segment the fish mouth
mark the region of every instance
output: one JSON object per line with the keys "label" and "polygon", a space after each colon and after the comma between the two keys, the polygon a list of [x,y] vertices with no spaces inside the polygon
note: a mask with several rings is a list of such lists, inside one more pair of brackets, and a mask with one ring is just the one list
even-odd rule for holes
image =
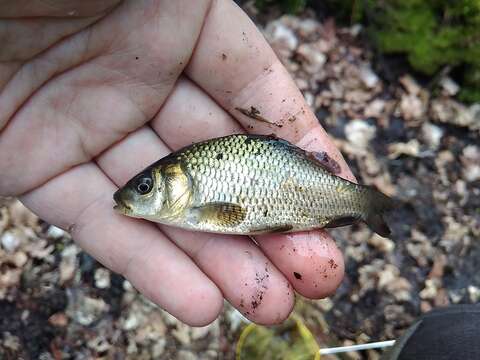
{"label": "fish mouth", "polygon": [[133,209],[127,204],[123,201],[120,195],[120,190],[119,190],[114,193],[113,198],[115,202],[113,209],[119,213],[127,215],[133,211]]}

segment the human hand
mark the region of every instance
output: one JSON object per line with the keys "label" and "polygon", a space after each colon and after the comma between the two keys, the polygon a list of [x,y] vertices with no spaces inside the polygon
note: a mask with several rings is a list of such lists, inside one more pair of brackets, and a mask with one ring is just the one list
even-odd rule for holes
{"label": "human hand", "polygon": [[[189,325],[204,325],[214,320],[222,309],[223,297],[255,323],[268,324],[281,322],[293,310],[294,290],[308,298],[320,298],[331,294],[342,280],[344,269],[341,253],[327,233],[322,231],[256,237],[257,245],[246,237],[196,233],[122,216],[113,211],[112,193],[146,166],[178,148],[204,139],[240,132],[275,134],[309,150],[328,152],[341,166],[341,176],[353,179],[343,159],[318,123],[299,91],[256,27],[232,1],[181,1],[35,1],[29,2],[5,1],[0,4],[2,45],[0,53],[0,195],[14,195],[43,219],[69,231],[76,242],[108,268],[123,275],[143,294],[176,317]],[[252,107],[282,127],[254,120],[234,109]]]}

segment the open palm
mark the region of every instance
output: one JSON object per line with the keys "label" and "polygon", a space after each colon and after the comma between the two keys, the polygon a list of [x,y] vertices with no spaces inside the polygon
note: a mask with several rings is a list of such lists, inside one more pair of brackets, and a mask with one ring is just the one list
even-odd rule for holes
{"label": "open palm", "polygon": [[[179,147],[208,138],[239,132],[274,133],[311,150],[325,150],[341,164],[343,176],[351,179],[351,173],[309,109],[295,85],[257,29],[244,13],[231,0],[179,1],[13,1],[0,2],[0,39],[0,195],[14,195],[46,221],[68,230],[79,245],[109,268],[124,275],[141,292],[182,321],[192,325],[204,325],[214,320],[220,312],[224,298],[254,322],[266,324],[281,322],[291,311],[294,301],[294,289],[306,297],[321,298],[333,292],[343,278],[343,258],[327,232],[257,236],[256,243],[247,237],[195,233],[117,215],[112,208],[112,193],[140,170]],[[277,126],[254,120],[234,109],[252,107],[259,110],[264,118],[275,121]]]}

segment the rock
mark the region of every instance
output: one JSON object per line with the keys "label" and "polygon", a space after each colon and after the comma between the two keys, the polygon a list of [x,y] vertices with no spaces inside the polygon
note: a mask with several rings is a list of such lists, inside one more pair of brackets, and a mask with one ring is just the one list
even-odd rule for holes
{"label": "rock", "polygon": [[309,88],[309,85],[307,80],[302,78],[299,78],[295,79],[296,86],[302,91]]}
{"label": "rock", "polygon": [[404,88],[407,92],[407,93],[412,95],[416,95],[420,94],[421,90],[421,88],[415,80],[414,78],[409,75],[403,75],[399,80],[400,83]]}
{"label": "rock", "polygon": [[59,312],[61,313],[56,313],[52,315],[48,318],[48,322],[52,325],[56,327],[64,327],[68,325],[68,318],[65,313]]}
{"label": "rock", "polygon": [[463,175],[465,179],[469,182],[473,182],[480,179],[480,147],[473,145],[467,145],[463,150],[462,154],[461,159],[463,166]]}
{"label": "rock", "polygon": [[218,351],[211,349],[210,349],[205,352],[205,356],[206,360],[208,359],[215,360],[219,359],[221,358]]}
{"label": "rock", "polygon": [[93,350],[98,353],[102,353],[107,351],[110,349],[111,345],[105,337],[100,335],[100,336],[95,337],[87,342],[87,346]]}
{"label": "rock", "polygon": [[166,344],[166,340],[165,338],[161,338],[157,340],[156,340],[152,347],[152,358],[155,359],[160,359],[165,350]]}
{"label": "rock", "polygon": [[63,284],[73,278],[77,265],[77,256],[80,250],[76,245],[69,245],[63,249],[61,254],[62,258],[59,266],[60,276],[60,283]]}
{"label": "rock", "polygon": [[386,320],[390,322],[395,322],[399,320],[404,314],[405,310],[403,306],[396,304],[391,304],[384,307],[384,315]]}
{"label": "rock", "polygon": [[447,291],[443,288],[439,288],[434,298],[434,306],[437,307],[444,307],[449,305],[450,303]]}
{"label": "rock", "polygon": [[374,99],[374,100],[367,104],[367,105],[364,111],[364,116],[368,118],[378,118],[382,116],[386,104],[384,100],[378,99]]}
{"label": "rock", "polygon": [[435,278],[433,279],[428,279],[425,281],[425,285],[424,289],[421,290],[419,294],[420,298],[425,300],[428,299],[435,299],[435,297],[437,293],[440,286],[439,280]]}
{"label": "rock", "polygon": [[467,289],[471,303],[478,303],[480,299],[480,288],[476,287],[477,286],[469,285]]}
{"label": "rock", "polygon": [[110,286],[110,271],[104,268],[97,268],[94,274],[95,284],[96,287],[102,289],[109,288]]}
{"label": "rock", "polygon": [[444,254],[437,254],[434,259],[434,261],[431,269],[429,274],[428,275],[429,278],[438,278],[440,281],[443,277],[444,273],[444,269],[448,262],[447,256]]}
{"label": "rock", "polygon": [[127,292],[135,292],[135,288],[133,286],[128,280],[124,280],[122,284],[122,288]]}
{"label": "rock", "polygon": [[[369,264],[362,265],[358,270],[359,275],[358,280],[360,287],[359,296],[363,296],[367,291],[377,288],[378,280],[380,276],[380,272],[385,265],[384,260],[376,259]],[[384,282],[388,274],[384,274]]]}
{"label": "rock", "polygon": [[385,288],[388,293],[392,294],[394,298],[397,302],[401,302],[410,301],[412,296],[411,293],[412,286],[406,278],[402,277],[398,277],[386,285]]}
{"label": "rock", "polygon": [[337,81],[331,81],[329,84],[331,94],[327,93],[324,94],[327,96],[331,95],[332,98],[337,99],[342,99],[344,95],[344,89],[341,83]]}
{"label": "rock", "polygon": [[7,269],[1,272],[0,273],[0,299],[3,299],[8,288],[19,285],[20,279],[22,274],[22,270],[17,268],[18,269]]}
{"label": "rock", "polygon": [[[138,354],[138,349],[137,345],[135,341],[128,341],[127,349],[126,350],[127,354]],[[135,357],[129,357],[132,358],[137,358]]]}
{"label": "rock", "polygon": [[11,205],[10,203],[9,209],[11,220],[14,226],[19,228],[24,227],[35,229],[38,224],[38,217],[22,204],[19,200],[15,200]]}
{"label": "rock", "polygon": [[174,316],[167,312],[163,312],[162,315],[163,318],[166,324],[170,326],[176,326],[179,321]]}
{"label": "rock", "polygon": [[3,337],[3,341],[1,343],[4,347],[10,350],[14,351],[18,351],[20,348],[21,344],[20,339],[16,336],[12,335],[10,332],[6,331],[2,333]]}
{"label": "rock", "polygon": [[436,150],[439,146],[444,133],[443,129],[437,126],[430,123],[430,122],[426,122],[422,124],[421,133],[423,138],[428,145],[432,150]]}
{"label": "rock", "polygon": [[24,251],[17,251],[11,256],[11,260],[14,265],[19,268],[23,267],[27,262],[28,260],[28,258]]}
{"label": "rock", "polygon": [[281,19],[271,22],[266,26],[265,32],[270,41],[276,44],[283,46],[292,51],[297,48],[298,44],[298,39],[293,30],[289,28],[283,23]]}
{"label": "rock", "polygon": [[354,119],[347,123],[345,127],[345,134],[348,141],[353,145],[359,148],[364,149],[368,147],[371,140],[375,137],[376,131],[376,127],[367,123],[368,122],[358,119]]}
{"label": "rock", "polygon": [[[362,358],[362,357],[359,352],[355,351],[352,351],[344,353],[344,355],[346,359],[355,360],[361,360]],[[344,340],[342,346],[352,346],[357,344],[351,340]]]}
{"label": "rock", "polygon": [[444,123],[446,123],[461,127],[465,127],[475,131],[480,130],[480,104],[474,104],[468,107],[452,99],[432,99],[430,106],[432,119]]}
{"label": "rock", "polygon": [[389,152],[388,157],[391,159],[395,159],[403,155],[418,157],[420,154],[420,144],[417,139],[413,139],[405,143],[400,142],[391,144],[387,147]]}
{"label": "rock", "polygon": [[334,306],[334,305],[333,301],[329,298],[326,298],[318,300],[317,299],[316,303],[322,311],[326,313],[331,310]]}
{"label": "rock", "polygon": [[360,24],[355,24],[351,26],[349,30],[351,36],[356,37],[358,36],[363,29],[363,26]]}
{"label": "rock", "polygon": [[217,320],[215,322],[206,326],[202,327],[192,327],[191,330],[191,339],[195,341],[201,339],[205,337],[209,334],[211,329],[216,325],[214,325],[215,323],[218,327]]}
{"label": "rock", "polygon": [[378,288],[380,289],[384,288],[388,285],[399,276],[400,272],[398,268],[391,264],[386,264],[382,270],[378,273]]}
{"label": "rock", "polygon": [[20,244],[20,240],[19,237],[15,235],[12,231],[5,231],[1,237],[1,244],[2,246],[7,252],[12,253],[18,248]]}
{"label": "rock", "polygon": [[229,328],[232,333],[236,332],[239,328],[245,324],[250,323],[250,321],[246,318],[237,310],[231,306],[227,305],[225,313],[227,319],[230,326]]}
{"label": "rock", "polygon": [[439,84],[445,92],[446,94],[450,96],[454,96],[459,92],[460,88],[458,84],[451,78],[446,76],[440,79]]}
{"label": "rock", "polygon": [[427,237],[422,233],[416,229],[412,229],[411,240],[406,244],[406,248],[410,256],[411,256],[417,261],[418,265],[422,267],[426,267],[432,259],[434,255],[434,249],[431,243]]}
{"label": "rock", "polygon": [[391,253],[395,248],[395,243],[391,240],[387,238],[382,237],[376,234],[373,235],[373,236],[369,238],[368,243],[370,245],[376,248],[380,251],[386,253]]}
{"label": "rock", "polygon": [[130,312],[130,315],[134,315],[138,320],[138,324],[136,327],[135,336],[135,340],[137,343],[144,344],[157,341],[165,337],[166,331],[166,326],[159,310],[153,309],[149,309],[142,307],[140,311],[136,310]]}
{"label": "rock", "polygon": [[370,66],[366,65],[361,65],[359,68],[359,76],[365,86],[370,89],[375,87],[379,82],[379,78],[376,73],[372,70]]}
{"label": "rock", "polygon": [[[10,217],[9,212],[8,212],[6,207],[0,207],[0,234],[1,234],[6,230],[8,225],[10,221]],[[1,197],[0,199],[1,201]]]}
{"label": "rock", "polygon": [[38,359],[41,360],[55,360],[55,358],[48,352],[43,352],[39,354]]}
{"label": "rock", "polygon": [[138,315],[133,311],[130,311],[128,317],[123,321],[122,325],[122,329],[129,331],[134,329],[138,327],[140,322],[139,319]]}
{"label": "rock", "polygon": [[78,323],[85,326],[91,325],[95,321],[99,319],[110,307],[105,303],[103,299],[98,299],[87,296],[82,290],[68,290],[67,293],[69,300],[67,311],[67,315]]}
{"label": "rock", "polygon": [[313,19],[305,18],[307,19],[301,19],[298,23],[296,27],[296,29],[299,35],[304,38],[308,38],[318,34],[321,29],[321,26],[319,22]]}
{"label": "rock", "polygon": [[306,61],[303,67],[309,74],[314,74],[320,71],[324,65],[326,61],[326,56],[319,49],[315,48],[314,44],[305,43],[307,44],[302,44],[297,48],[296,52],[300,57]]}
{"label": "rock", "polygon": [[399,109],[403,117],[407,120],[421,120],[425,114],[426,109],[424,104],[421,100],[417,95],[409,94],[403,94],[400,101]]}
{"label": "rock", "polygon": [[45,261],[49,258],[53,259],[53,256],[51,254],[54,250],[53,244],[49,244],[47,240],[43,239],[36,239],[35,241],[31,241],[26,244],[23,248],[31,257]]}
{"label": "rock", "polygon": [[184,350],[179,350],[176,358],[179,360],[195,360],[199,358],[195,355],[195,354],[190,351]]}
{"label": "rock", "polygon": [[[356,89],[350,90],[345,91],[344,98],[347,102],[344,106],[350,106],[350,107],[353,111],[355,104],[359,104],[363,109],[365,103],[367,103],[371,98],[372,94],[368,91],[366,91],[362,89]],[[346,110],[350,110],[348,107]]]}
{"label": "rock", "polygon": [[177,324],[177,328],[172,331],[172,335],[183,345],[186,346],[190,345],[191,341],[190,331],[188,326],[182,323],[178,322]]}
{"label": "rock", "polygon": [[59,239],[65,237],[69,237],[69,234],[63,230],[53,225],[50,225],[47,231],[47,236],[54,239]]}
{"label": "rock", "polygon": [[462,242],[465,236],[469,233],[469,229],[465,226],[455,220],[453,217],[448,216],[442,219],[446,227],[446,229],[440,241],[440,245],[444,248],[447,253],[451,251],[457,245]]}
{"label": "rock", "polygon": [[449,292],[449,296],[453,303],[455,304],[460,303],[465,296],[466,294],[466,289],[464,288],[461,288],[459,289],[450,290]]}
{"label": "rock", "polygon": [[422,313],[426,313],[432,310],[433,308],[431,304],[427,301],[421,301],[420,304],[420,310]]}

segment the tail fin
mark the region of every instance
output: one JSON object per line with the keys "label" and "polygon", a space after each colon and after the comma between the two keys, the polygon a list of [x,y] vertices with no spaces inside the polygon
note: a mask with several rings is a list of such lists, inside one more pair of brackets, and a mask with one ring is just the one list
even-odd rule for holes
{"label": "tail fin", "polygon": [[388,237],[391,233],[389,228],[382,216],[386,212],[391,210],[394,208],[394,204],[393,200],[389,197],[385,195],[373,187],[368,187],[369,209],[365,215],[363,221],[367,224],[370,229],[379,235],[383,237]]}

